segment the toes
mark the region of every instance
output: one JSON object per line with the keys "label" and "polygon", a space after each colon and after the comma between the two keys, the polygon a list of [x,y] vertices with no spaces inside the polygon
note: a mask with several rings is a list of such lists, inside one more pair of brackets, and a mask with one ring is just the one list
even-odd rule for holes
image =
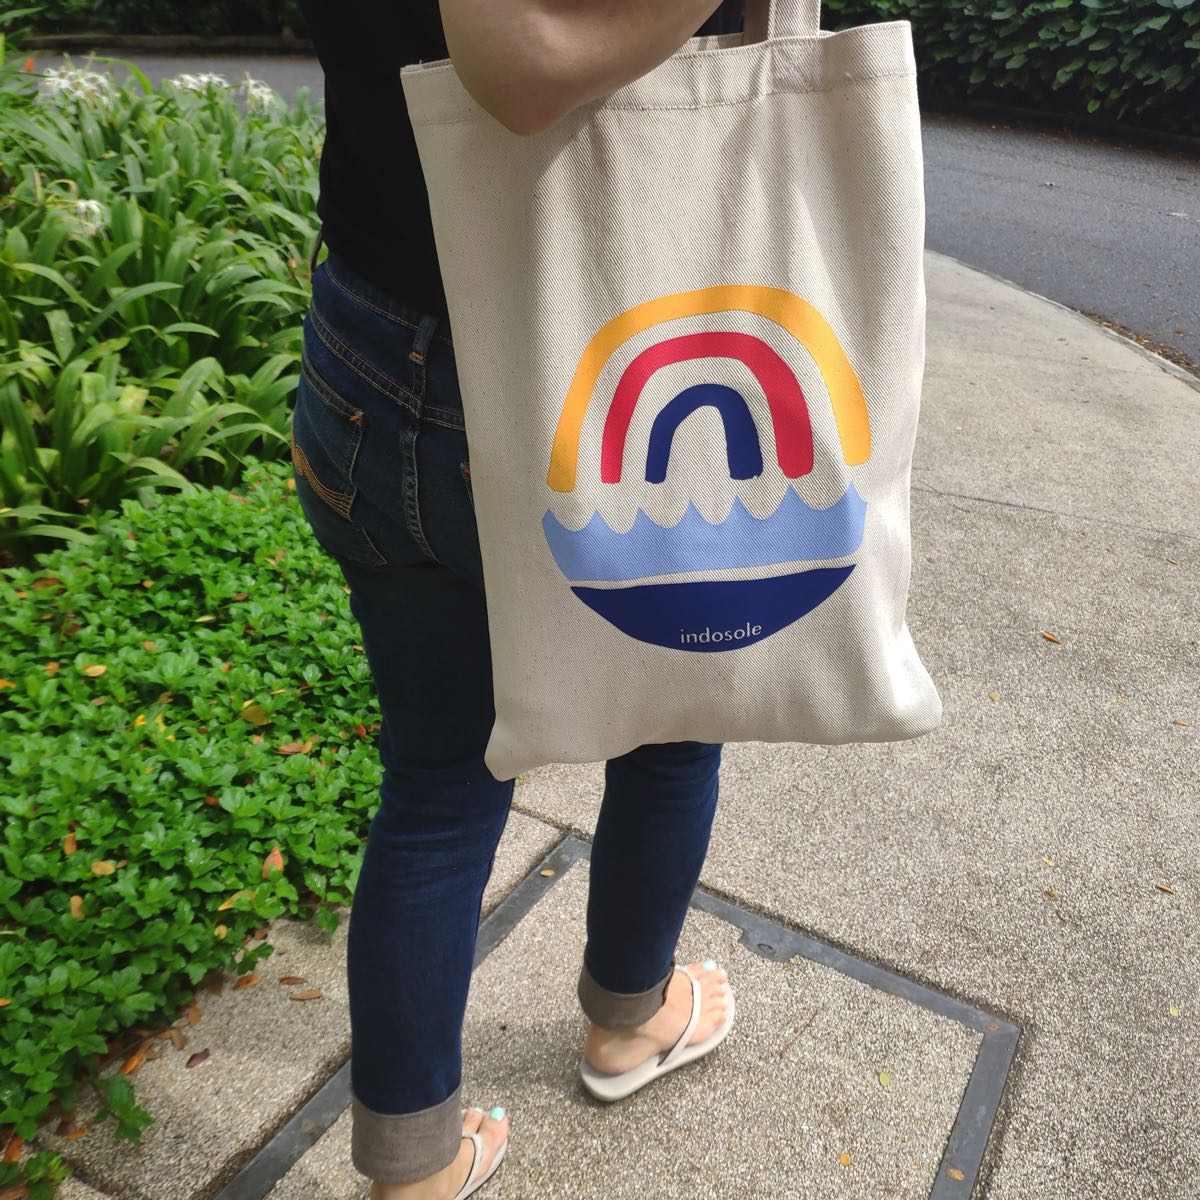
{"label": "toes", "polygon": [[463,1128],[464,1132],[474,1132],[479,1130],[480,1126],[484,1119],[485,1115],[483,1110],[476,1111],[473,1107],[464,1111],[464,1115]]}
{"label": "toes", "polygon": [[493,1109],[483,1116],[479,1131],[483,1137],[489,1151],[489,1162],[491,1154],[503,1143],[508,1131],[509,1119],[506,1113],[500,1117],[494,1117],[491,1113],[497,1111],[503,1112],[503,1109]]}

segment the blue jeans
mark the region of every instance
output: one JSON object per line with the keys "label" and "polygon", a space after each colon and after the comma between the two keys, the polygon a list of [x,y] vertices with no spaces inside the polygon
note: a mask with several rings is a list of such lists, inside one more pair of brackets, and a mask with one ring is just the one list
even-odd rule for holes
{"label": "blue jeans", "polygon": [[[331,253],[314,271],[312,303],[305,319],[302,373],[292,420],[292,456],[297,497],[314,536],[342,571],[376,687],[382,719],[378,746],[383,772],[379,806],[371,825],[350,919],[348,948],[354,1165],[371,1178],[404,1183],[434,1174],[456,1158],[462,1137],[461,1036],[482,902],[512,801],[513,781],[498,782],[482,763],[494,716],[488,629],[463,411],[448,323],[380,293]],[[604,1028],[629,1028],[648,1020],[665,1002],[677,941],[706,854],[718,793],[719,744],[646,745],[606,764],[606,783],[591,854],[586,938],[577,991],[585,1016]]]}

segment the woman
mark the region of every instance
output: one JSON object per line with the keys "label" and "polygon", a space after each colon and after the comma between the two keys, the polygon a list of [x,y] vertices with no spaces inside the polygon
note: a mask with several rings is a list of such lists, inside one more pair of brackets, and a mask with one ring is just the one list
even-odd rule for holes
{"label": "woman", "polygon": [[[320,174],[322,232],[313,255],[313,298],[305,323],[303,367],[293,421],[293,459],[298,497],[316,538],[343,571],[383,715],[379,747],[384,773],[379,808],[371,826],[350,921],[348,955],[352,1049],[353,1162],[372,1181],[371,1200],[454,1200],[472,1194],[501,1163],[510,1121],[502,1107],[462,1109],[461,1035],[483,895],[511,803],[514,782],[494,780],[482,760],[494,716],[487,621],[462,403],[425,187],[398,72],[402,64],[450,57],[472,97],[517,135],[536,134],[579,106],[636,79],[672,55],[690,36],[741,28],[741,13],[708,0],[678,0],[654,7],[635,0],[450,0],[375,5],[369,0],[303,0],[305,17],[326,75],[327,131]],[[724,972],[711,959],[678,968],[673,951],[706,854],[718,791],[719,744],[648,745],[610,762],[590,860],[590,896],[577,996],[590,1023],[579,1068],[585,1084],[597,1097],[615,1099],[712,1048],[727,1034],[734,1012]]]}

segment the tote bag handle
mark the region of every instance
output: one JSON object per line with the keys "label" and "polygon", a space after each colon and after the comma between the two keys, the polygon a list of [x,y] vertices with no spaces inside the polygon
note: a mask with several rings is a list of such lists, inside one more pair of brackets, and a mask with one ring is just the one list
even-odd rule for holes
{"label": "tote bag handle", "polygon": [[816,36],[820,30],[821,0],[745,0],[745,12],[743,44],[779,38]]}

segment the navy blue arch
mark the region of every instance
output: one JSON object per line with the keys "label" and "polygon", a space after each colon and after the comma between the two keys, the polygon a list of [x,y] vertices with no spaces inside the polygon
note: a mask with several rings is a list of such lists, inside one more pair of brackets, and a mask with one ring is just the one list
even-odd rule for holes
{"label": "navy blue arch", "polygon": [[746,401],[734,388],[722,384],[704,383],[689,387],[672,399],[659,413],[652,426],[646,464],[646,481],[657,484],[665,481],[673,438],[679,426],[699,408],[709,406],[717,409],[722,418],[726,440],[729,472],[731,479],[742,480],[757,477],[763,473],[763,460],[757,429]]}

